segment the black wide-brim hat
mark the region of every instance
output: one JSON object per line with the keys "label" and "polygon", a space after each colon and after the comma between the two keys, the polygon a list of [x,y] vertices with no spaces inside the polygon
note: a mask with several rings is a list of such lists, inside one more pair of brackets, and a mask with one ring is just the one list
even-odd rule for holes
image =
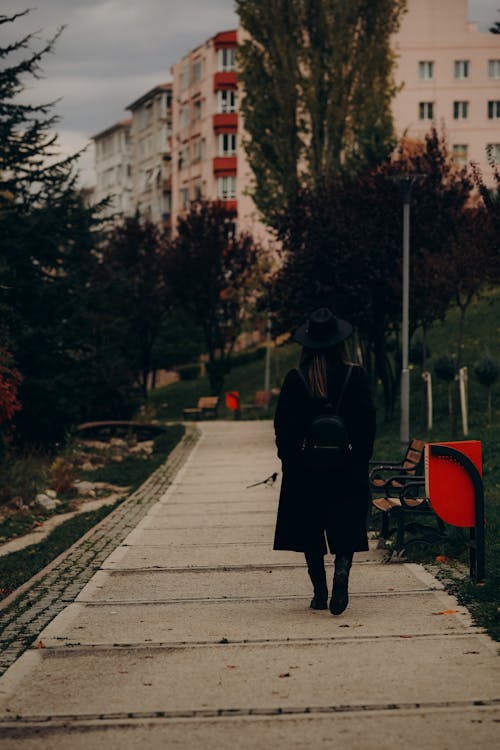
{"label": "black wide-brim hat", "polygon": [[308,320],[302,325],[297,328],[293,336],[294,340],[303,346],[313,349],[318,349],[327,348],[343,341],[351,335],[353,328],[349,322],[336,317],[328,308],[320,308],[312,312]]}

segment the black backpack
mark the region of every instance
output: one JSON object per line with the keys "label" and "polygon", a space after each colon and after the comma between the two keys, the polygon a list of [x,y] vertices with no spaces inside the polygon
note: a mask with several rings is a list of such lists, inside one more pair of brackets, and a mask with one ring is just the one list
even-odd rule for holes
{"label": "black backpack", "polygon": [[[339,472],[346,471],[349,466],[352,447],[350,443],[344,421],[338,412],[352,371],[352,365],[350,365],[347,372],[336,406],[327,400],[325,400],[320,414],[314,418],[307,431],[302,444],[302,452],[304,463],[308,468],[315,469],[326,468],[330,470]],[[308,382],[302,371],[298,369],[299,374],[306,388],[308,395],[312,398],[311,390]]]}

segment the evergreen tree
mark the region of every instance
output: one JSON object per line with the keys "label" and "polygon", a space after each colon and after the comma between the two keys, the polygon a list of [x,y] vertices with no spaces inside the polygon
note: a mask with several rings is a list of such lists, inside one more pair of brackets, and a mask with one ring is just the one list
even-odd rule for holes
{"label": "evergreen tree", "polygon": [[[23,378],[19,392],[22,408],[16,418],[17,436],[23,440],[44,443],[60,440],[71,425],[90,416],[99,416],[101,397],[107,410],[127,412],[131,387],[123,361],[115,363],[114,372],[109,372],[103,347],[106,342],[97,315],[100,287],[95,282],[100,256],[95,250],[97,221],[96,213],[86,207],[77,187],[77,155],[59,159],[56,129],[58,119],[53,113],[53,104],[32,105],[18,100],[28,80],[40,78],[42,57],[53,51],[58,34],[36,50],[37,36],[29,34],[16,42],[0,44],[0,268],[0,345],[10,351]],[[26,14],[0,15],[0,31]],[[104,383],[104,392],[97,387]]]}
{"label": "evergreen tree", "polygon": [[301,0],[293,3],[276,0],[237,0],[236,4],[242,26],[249,36],[239,47],[240,75],[245,93],[241,106],[249,138],[246,147],[255,178],[254,199],[270,225],[278,226],[280,213],[288,208],[299,183],[306,185],[319,195],[330,182],[380,161],[394,146],[391,100],[396,91],[393,79],[394,55],[390,47],[391,36],[397,29],[405,4],[404,0]]}

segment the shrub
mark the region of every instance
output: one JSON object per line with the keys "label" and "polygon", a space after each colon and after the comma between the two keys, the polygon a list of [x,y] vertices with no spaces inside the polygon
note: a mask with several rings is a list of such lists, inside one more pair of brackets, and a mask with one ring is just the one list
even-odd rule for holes
{"label": "shrub", "polygon": [[62,457],[57,457],[50,467],[50,487],[59,494],[66,493],[74,489],[74,468],[72,464]]}
{"label": "shrub", "polygon": [[177,371],[181,380],[185,381],[194,380],[200,376],[200,368],[199,364],[189,364],[191,365],[186,365],[177,368]]}

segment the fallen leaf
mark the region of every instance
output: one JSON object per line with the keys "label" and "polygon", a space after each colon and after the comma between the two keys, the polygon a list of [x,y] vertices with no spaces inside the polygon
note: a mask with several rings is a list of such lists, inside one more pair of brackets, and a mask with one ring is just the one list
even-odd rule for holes
{"label": "fallen leaf", "polygon": [[348,624],[342,624],[340,625],[339,626],[339,627],[344,628],[348,628],[351,626]]}
{"label": "fallen leaf", "polygon": [[143,685],[146,686],[152,686],[152,683],[150,682],[143,682]]}
{"label": "fallen leaf", "polygon": [[289,672],[287,673],[283,673],[279,674],[279,678],[284,678],[289,677],[292,675]]}
{"label": "fallen leaf", "polygon": [[227,638],[224,637],[218,641],[220,642],[218,643],[223,644],[228,644],[229,642]]}
{"label": "fallen leaf", "polygon": [[400,638],[406,638],[406,639],[414,637],[411,635],[400,635]]}
{"label": "fallen leaf", "polygon": [[435,612],[431,613],[434,615],[445,615],[445,616],[454,614],[459,613],[459,610],[453,609],[449,609],[447,610]]}
{"label": "fallen leaf", "polygon": [[479,651],[475,651],[471,650],[473,651],[467,651],[463,653],[465,654],[479,654]]}
{"label": "fallen leaf", "polygon": [[435,561],[437,562],[444,563],[449,562],[453,559],[446,555],[439,555],[435,557]]}
{"label": "fallen leaf", "polygon": [[227,668],[232,669],[238,668],[237,667],[237,665],[227,665]]}
{"label": "fallen leaf", "polygon": [[36,647],[38,649],[46,648],[45,647],[45,645],[43,641],[41,640],[37,642]]}

